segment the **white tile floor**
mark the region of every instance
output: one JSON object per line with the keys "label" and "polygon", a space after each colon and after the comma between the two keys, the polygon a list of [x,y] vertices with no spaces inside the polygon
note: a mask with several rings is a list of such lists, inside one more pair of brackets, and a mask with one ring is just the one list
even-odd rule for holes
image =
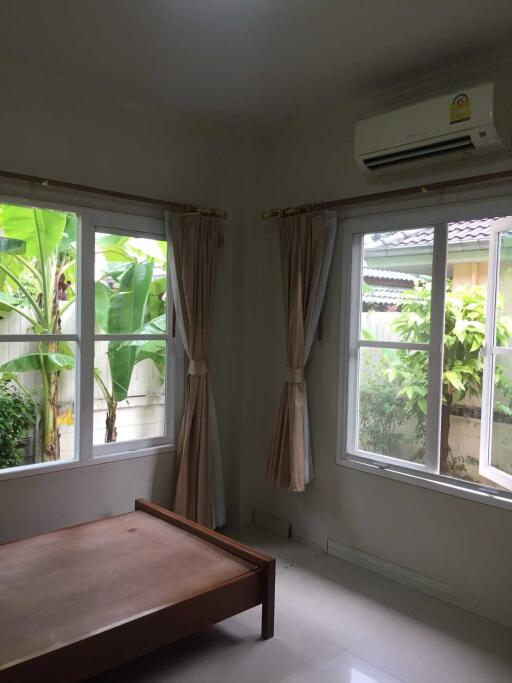
{"label": "white tile floor", "polygon": [[276,637],[267,641],[260,641],[260,607],[226,621],[202,633],[94,679],[94,683],[376,683],[512,683],[512,631],[489,621],[431,598],[306,546],[255,528],[248,528],[236,535],[239,539],[264,550],[278,559],[276,586]]}

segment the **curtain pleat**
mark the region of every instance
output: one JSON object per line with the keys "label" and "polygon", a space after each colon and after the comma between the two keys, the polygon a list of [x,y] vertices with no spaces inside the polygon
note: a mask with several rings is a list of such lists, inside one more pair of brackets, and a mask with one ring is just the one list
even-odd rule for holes
{"label": "curtain pleat", "polygon": [[287,366],[266,469],[266,479],[273,486],[298,492],[305,490],[305,486],[313,476],[310,444],[306,386],[304,371],[311,348],[323,301],[332,257],[336,225],[336,215],[330,212],[299,214],[282,218],[279,224],[282,284],[286,340],[286,356]]}
{"label": "curtain pleat", "polygon": [[212,323],[214,282],[220,230],[219,218],[203,216],[198,213],[187,215],[167,215],[166,225],[170,251],[171,282],[178,326],[185,350],[189,359],[189,366],[185,389],[184,406],[178,439],[175,489],[173,507],[174,511],[188,518],[212,528],[223,525],[225,521],[220,450],[214,402],[208,371],[208,348]]}

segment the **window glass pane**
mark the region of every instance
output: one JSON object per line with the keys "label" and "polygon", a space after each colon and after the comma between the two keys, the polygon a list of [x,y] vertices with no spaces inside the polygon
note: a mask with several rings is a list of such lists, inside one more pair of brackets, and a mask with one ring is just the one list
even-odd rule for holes
{"label": "window glass pane", "polygon": [[66,342],[45,343],[28,341],[24,342],[0,342],[0,451],[0,469],[22,465],[59,460],[71,460],[74,456],[75,390],[75,344]]}
{"label": "window glass pane", "polygon": [[359,378],[359,416],[358,449],[419,463],[425,463],[425,432],[427,405],[428,363],[428,353],[424,351],[405,351],[362,347],[360,351]]}
{"label": "window glass pane", "polygon": [[361,318],[361,338],[366,340],[393,341],[428,342],[430,333],[430,301],[434,228],[430,227],[387,232],[375,232],[364,235],[363,254],[363,276]]}
{"label": "window glass pane", "polygon": [[[492,423],[491,451],[490,464],[503,472],[512,475],[512,356],[497,356],[495,361],[494,384],[494,393]],[[512,480],[509,488],[512,489]]]}
{"label": "window glass pane", "polygon": [[[448,247],[447,276],[445,296],[445,323],[443,385],[440,452],[440,473],[456,478],[496,488],[496,484],[481,475],[479,469],[484,358],[482,352],[485,339],[486,310],[488,291],[488,271],[489,241],[496,218],[450,223],[448,231]],[[502,317],[497,329],[497,340],[504,339],[503,329],[508,319]],[[498,303],[498,314],[503,313],[502,303]]]}
{"label": "window glass pane", "polygon": [[479,463],[483,369],[482,349],[485,339],[489,241],[493,221],[477,220],[450,224],[448,230],[448,246],[447,275],[445,295],[445,325],[442,411],[441,418],[440,473],[471,481],[483,483],[479,474]]}
{"label": "window glass pane", "polygon": [[511,324],[512,318],[512,231],[505,231],[500,234],[499,251],[499,261],[497,301],[497,324],[496,345],[508,347],[512,346],[512,328]]}
{"label": "window glass pane", "polygon": [[22,334],[27,333],[42,334],[75,333],[76,263],[76,247],[77,217],[74,213],[4,204],[0,204],[0,316],[0,334]]}
{"label": "window glass pane", "polygon": [[167,242],[153,239],[102,233],[96,233],[95,279],[95,309],[97,333],[114,334],[125,334],[146,333],[151,334],[166,333],[167,253]]}
{"label": "window glass pane", "polygon": [[94,429],[94,444],[127,441],[165,436],[165,384],[166,344],[165,340],[142,341],[106,342],[96,342],[95,347]]}

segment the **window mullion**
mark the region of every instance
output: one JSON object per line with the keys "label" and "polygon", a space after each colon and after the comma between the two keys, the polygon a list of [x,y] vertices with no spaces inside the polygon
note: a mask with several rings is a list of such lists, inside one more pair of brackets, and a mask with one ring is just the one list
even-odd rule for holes
{"label": "window mullion", "polygon": [[[167,240],[167,262],[166,266],[167,284],[167,292],[166,309],[167,319],[166,326],[167,338],[166,355],[165,400],[166,409],[165,420],[165,432],[167,440],[171,442],[174,447],[177,443],[176,432],[175,426],[179,418],[176,412],[177,408],[177,391],[183,392],[184,376],[178,377],[176,360],[177,350],[176,339],[173,335],[172,323],[173,319],[173,312],[175,307],[173,295],[171,263],[172,265],[171,248],[171,244]],[[175,336],[178,332],[174,331]]]}
{"label": "window mullion", "polygon": [[420,350],[427,351],[431,348],[429,343],[413,342],[385,341],[381,341],[365,340],[359,339],[356,343],[359,348],[395,349],[400,350]]}
{"label": "window mullion", "polygon": [[444,337],[445,299],[447,264],[448,230],[448,224],[440,224],[435,226],[434,235],[432,273],[429,360],[428,373],[426,436],[426,446],[425,463],[427,471],[439,474],[440,462],[440,440],[441,424],[443,369]]}
{"label": "window mullion", "polygon": [[33,342],[41,342],[45,343],[54,342],[78,342],[79,338],[77,334],[28,334],[2,334],[1,337],[2,341],[11,343],[20,342],[28,343]]}
{"label": "window mullion", "polygon": [[99,334],[95,335],[95,341],[131,341],[168,340],[170,336],[166,333],[156,334],[119,333],[113,334]]}
{"label": "window mullion", "polygon": [[491,235],[489,246],[488,277],[486,312],[486,325],[484,345],[482,351],[484,358],[482,384],[481,424],[479,463],[480,470],[490,465],[490,450],[492,426],[492,413],[494,386],[493,377],[494,373],[496,324],[496,307],[499,267],[499,253],[500,233],[494,230]]}
{"label": "window mullion", "polygon": [[363,256],[363,244],[364,234],[354,235],[350,247],[351,254],[350,265],[351,270],[350,293],[349,337],[347,365],[348,369],[348,377],[346,399],[346,447],[348,452],[355,452],[357,445],[359,418],[359,373],[358,369],[359,363],[359,343],[361,320],[361,303]]}
{"label": "window mullion", "polygon": [[94,303],[95,235],[89,212],[85,212],[81,218],[80,241],[78,269],[78,291],[79,295],[78,324],[80,352],[77,356],[78,405],[78,426],[76,438],[78,457],[81,461],[92,461],[93,434],[94,378]]}

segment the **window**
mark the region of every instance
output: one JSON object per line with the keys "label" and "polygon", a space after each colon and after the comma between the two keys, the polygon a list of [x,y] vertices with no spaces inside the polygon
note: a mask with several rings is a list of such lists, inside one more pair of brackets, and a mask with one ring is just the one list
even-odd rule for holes
{"label": "window", "polygon": [[347,221],[344,246],[351,279],[346,281],[350,319],[346,360],[343,451],[347,459],[394,472],[409,472],[430,479],[506,496],[512,489],[512,292],[512,217],[488,213],[492,218],[472,218],[470,208],[451,210],[465,219],[447,220],[451,211],[445,207],[441,210],[427,209],[434,221],[422,223],[422,212],[411,213],[409,222],[404,215],[352,219]]}
{"label": "window", "polygon": [[152,447],[171,445],[173,438],[173,393],[175,370],[175,340],[168,324],[171,301],[168,288],[168,262],[163,220],[87,209],[66,210],[8,202],[0,203],[0,472],[29,471],[53,464],[71,466],[137,452]]}
{"label": "window", "polygon": [[167,245],[165,241],[146,236],[134,236],[124,232],[116,233],[97,231],[95,241],[95,346],[94,375],[95,383],[93,444],[114,444],[122,441],[163,439],[166,434],[165,390],[167,370]]}
{"label": "window", "polygon": [[486,336],[484,351],[483,387],[482,396],[482,442],[480,453],[479,469],[482,476],[487,478],[502,488],[512,491],[512,298],[512,219],[508,217],[494,222],[490,241],[489,272]]}

